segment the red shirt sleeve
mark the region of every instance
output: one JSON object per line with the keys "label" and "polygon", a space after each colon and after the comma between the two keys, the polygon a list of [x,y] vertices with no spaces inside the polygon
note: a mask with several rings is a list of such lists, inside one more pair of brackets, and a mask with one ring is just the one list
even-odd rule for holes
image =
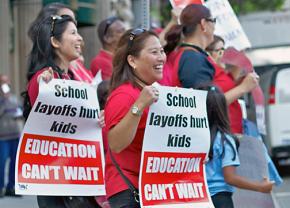
{"label": "red shirt sleeve", "polygon": [[107,132],[119,122],[130,111],[131,107],[135,101],[136,99],[131,95],[124,91],[119,91],[121,92],[116,92],[111,95],[108,100],[105,109],[105,116],[106,130]]}
{"label": "red shirt sleeve", "polygon": [[30,101],[31,105],[32,106],[33,106],[37,98],[39,91],[39,84],[37,80],[38,76],[46,70],[48,68],[43,68],[45,69],[40,70],[34,74],[30,81],[29,80],[28,86],[27,88]]}

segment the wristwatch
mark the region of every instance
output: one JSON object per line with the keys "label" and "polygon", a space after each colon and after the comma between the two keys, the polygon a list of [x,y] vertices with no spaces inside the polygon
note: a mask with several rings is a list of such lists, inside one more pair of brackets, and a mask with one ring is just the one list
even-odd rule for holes
{"label": "wristwatch", "polygon": [[131,112],[133,115],[140,116],[142,115],[142,111],[137,107],[139,106],[133,105],[131,109]]}

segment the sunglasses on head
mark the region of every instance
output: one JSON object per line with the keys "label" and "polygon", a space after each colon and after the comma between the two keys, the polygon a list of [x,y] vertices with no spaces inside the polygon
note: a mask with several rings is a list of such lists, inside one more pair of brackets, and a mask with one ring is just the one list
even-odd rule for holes
{"label": "sunglasses on head", "polygon": [[139,35],[145,32],[146,31],[145,29],[137,28],[135,29],[133,29],[130,33],[129,38],[129,42],[128,44],[130,49],[132,47],[134,39]]}
{"label": "sunglasses on head", "polygon": [[111,17],[107,19],[106,22],[104,32],[104,37],[106,35],[110,26],[117,20],[119,19],[116,17]]}
{"label": "sunglasses on head", "polygon": [[51,36],[55,35],[52,33],[54,33],[54,29],[56,20],[60,20],[63,18],[61,16],[57,15],[51,15],[52,22],[51,23]]}

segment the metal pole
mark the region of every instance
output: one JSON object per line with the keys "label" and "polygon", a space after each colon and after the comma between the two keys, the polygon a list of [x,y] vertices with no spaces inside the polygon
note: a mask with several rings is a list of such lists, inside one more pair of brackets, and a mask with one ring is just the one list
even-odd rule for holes
{"label": "metal pole", "polygon": [[150,0],[142,0],[142,22],[141,27],[148,30],[149,28],[150,30]]}
{"label": "metal pole", "polygon": [[134,23],[134,27],[140,27],[145,29],[149,29],[150,27],[150,0],[133,0],[132,2],[132,6],[134,14],[135,19]]}

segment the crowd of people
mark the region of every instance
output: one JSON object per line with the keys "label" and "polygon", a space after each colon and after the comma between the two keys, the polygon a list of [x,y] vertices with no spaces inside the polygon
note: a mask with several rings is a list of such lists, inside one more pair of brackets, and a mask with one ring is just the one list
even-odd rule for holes
{"label": "crowd of people", "polygon": [[[97,31],[102,47],[96,56],[91,62],[89,70],[85,68],[82,53],[85,42],[78,32],[76,20],[74,13],[69,7],[59,3],[53,3],[44,7],[30,27],[28,34],[32,42],[32,48],[29,55],[27,73],[27,88],[23,95],[24,99],[23,114],[26,119],[39,93],[39,83],[40,79],[48,82],[52,79],[64,79],[92,83],[93,78],[100,71],[103,81],[98,87],[98,97],[101,109],[105,110],[100,119],[100,124],[103,129],[103,135],[105,155],[105,171],[106,199],[95,197],[95,207],[128,208],[140,207],[138,196],[138,184],[142,145],[149,106],[158,100],[159,96],[158,89],[152,85],[155,81],[167,86],[174,86],[204,90],[208,91],[207,100],[207,108],[211,142],[209,157],[209,161],[206,165],[207,179],[210,194],[216,208],[225,207],[229,208],[234,207],[231,197],[235,187],[268,193],[272,190],[273,182],[266,179],[254,182],[237,175],[235,169],[239,165],[238,140],[236,135],[243,135],[242,112],[237,99],[258,86],[259,76],[253,72],[241,77],[239,69],[229,71],[221,61],[225,43],[222,38],[214,35],[215,24],[216,20],[205,6],[197,4],[191,4],[184,8],[179,15],[180,25],[177,20],[171,21],[165,33],[158,34],[152,30],[137,28],[127,30],[123,21],[117,17],[110,17],[100,22]],[[20,105],[7,94],[11,93],[5,89],[5,76],[1,74],[0,143],[1,152],[0,157],[0,188],[7,192],[0,192],[0,196],[14,193],[14,170],[16,149],[19,137],[20,130],[15,127],[18,115],[13,112]],[[69,207],[69,203],[76,203],[72,197],[54,196],[38,196],[39,207]],[[4,188],[4,168],[8,153],[11,159],[9,183]],[[2,133],[4,121],[10,124],[9,128],[16,131]],[[83,197],[81,203],[92,204],[92,197]]]}

